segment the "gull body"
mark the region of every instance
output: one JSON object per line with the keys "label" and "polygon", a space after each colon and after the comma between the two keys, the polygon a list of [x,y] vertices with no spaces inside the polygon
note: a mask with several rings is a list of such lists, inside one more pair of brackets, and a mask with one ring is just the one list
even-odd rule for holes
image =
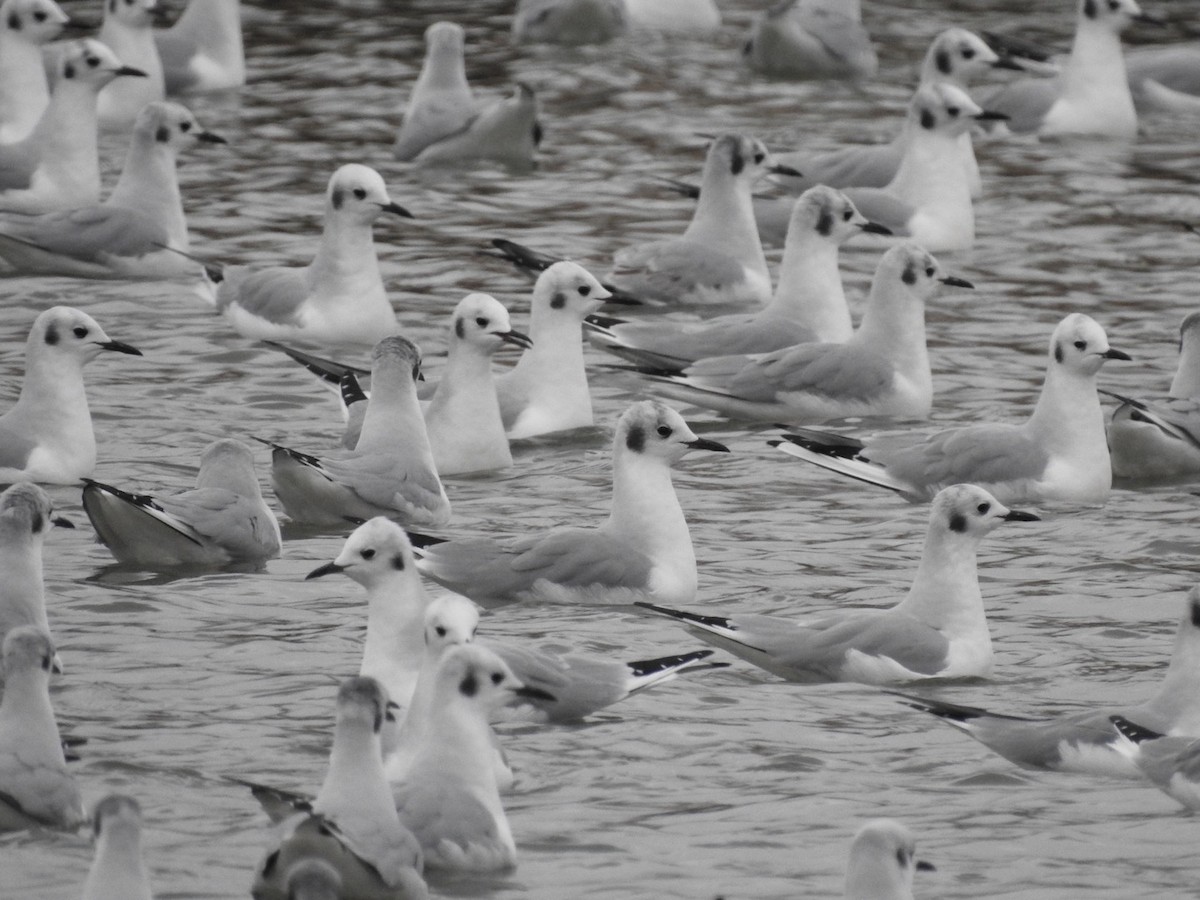
{"label": "gull body", "polygon": [[150,103],[163,100],[165,96],[163,66],[155,43],[152,25],[158,9],[157,0],[122,0],[105,3],[103,23],[97,36],[100,41],[108,45],[121,61],[146,73],[144,78],[118,80],[102,88],[98,100],[98,114],[101,127],[106,130],[123,132],[133,127],[142,110]]}
{"label": "gull body", "polygon": [[35,216],[0,215],[0,255],[7,268],[0,264],[0,275],[58,275],[85,278],[163,279],[197,273],[201,267],[187,256],[189,239],[176,172],[176,159],[180,151],[202,143],[224,143],[223,139],[203,129],[189,110],[175,104],[154,101],[139,113],[124,168],[112,193],[103,203]]}
{"label": "gull body", "polygon": [[63,521],[54,519],[52,503],[46,492],[34,484],[24,483],[11,486],[0,495],[0,570],[6,575],[0,582],[0,643],[10,631],[23,626],[33,626],[51,636],[46,608],[43,573],[43,546],[46,533],[52,525]]}
{"label": "gull body", "polygon": [[105,350],[140,356],[136,348],[110,339],[90,315],[69,307],[53,307],[37,316],[26,342],[26,375],[16,404],[0,417],[0,483],[28,481],[69,485],[91,475],[96,463],[96,445],[83,378],[83,366]]}
{"label": "gull body", "polygon": [[804,429],[777,444],[784,452],[847,476],[894,490],[913,500],[927,499],[943,486],[963,481],[979,484],[1004,502],[1049,501],[1103,505],[1111,488],[1112,474],[1102,412],[1096,390],[1096,375],[1108,359],[1130,359],[1125,353],[1110,347],[1103,329],[1091,318],[1075,312],[1062,320],[1051,335],[1047,372],[1039,399],[1030,417],[1023,424],[977,424],[926,435],[869,438],[864,440]]}
{"label": "gull body", "polygon": [[95,847],[95,855],[84,886],[82,900],[153,900],[148,874],[143,861],[141,845],[142,818],[139,805],[133,798],[119,794],[109,794],[96,805],[92,818]]}
{"label": "gull body", "polygon": [[48,104],[50,95],[42,57],[42,46],[60,35],[69,18],[53,0],[5,0],[0,6],[0,143],[11,143],[23,140],[33,131]]}
{"label": "gull body", "polygon": [[872,684],[892,684],[934,678],[985,677],[991,670],[994,655],[977,573],[977,549],[981,539],[1003,522],[1037,520],[1031,514],[1007,509],[986,491],[973,485],[955,485],[942,490],[933,502],[925,545],[918,570],[904,600],[886,610],[838,610],[800,621],[773,616],[743,614],[724,617],[683,612],[649,604],[639,604],[657,613],[680,620],[699,637],[791,682],[816,683],[851,681]]}
{"label": "gull body", "polygon": [[928,863],[918,862],[915,857],[915,840],[910,830],[895,820],[878,819],[867,822],[857,833],[851,845],[847,869],[845,895],[846,900],[913,900],[912,882],[917,868],[933,868]]}
{"label": "gull body", "polygon": [[202,454],[195,489],[164,498],[133,494],[89,479],[83,490],[83,505],[99,538],[119,562],[151,568],[181,566],[213,567],[236,562],[260,563],[280,556],[281,538],[278,521],[263,499],[250,449],[237,440],[225,439],[209,444]]}
{"label": "gull body", "polygon": [[456,540],[423,549],[418,566],[423,574],[487,607],[517,600],[626,603],[647,596],[667,603],[693,600],[697,585],[696,562],[688,527],[671,482],[671,466],[693,449],[725,451],[725,446],[697,437],[678,413],[660,403],[645,401],[632,405],[618,420],[613,446],[613,499],[610,517],[597,529],[563,528],[519,538],[505,545],[489,538]]}
{"label": "gull body", "polygon": [[874,77],[878,67],[878,59],[862,20],[860,0],[786,0],[776,4],[756,18],[742,54],[751,69],[774,77],[797,79],[862,81]]}
{"label": "gull body", "polygon": [[1164,680],[1155,695],[1143,703],[1125,707],[1106,707],[1039,720],[991,713],[986,710],[909,696],[910,704],[953,725],[1004,758],[1024,768],[1108,775],[1115,777],[1139,777],[1138,767],[1120,748],[1122,738],[1110,718],[1115,714],[1165,735],[1195,738],[1200,735],[1200,587],[1190,590]]}
{"label": "gull body", "polygon": [[1200,113],[1200,44],[1193,41],[1183,44],[1143,46],[1125,53],[1127,74],[1135,105],[1140,112],[1150,109],[1156,111]]}
{"label": "gull body", "polygon": [[21,626],[10,631],[3,640],[4,693],[0,705],[0,832],[42,826],[75,829],[86,819],[78,787],[67,768],[49,693],[49,682],[55,651],[48,635],[37,626]]}
{"label": "gull body", "polygon": [[373,394],[368,402],[360,437],[354,449],[319,459],[273,444],[272,485],[286,512],[295,520],[323,524],[343,524],[349,519],[367,519],[383,514],[409,524],[436,527],[448,522],[451,507],[438,476],[414,385],[420,364],[420,351],[410,342],[398,336],[385,337],[375,348],[372,367]]}
{"label": "gull body", "polygon": [[740,418],[776,420],[782,417],[812,422],[855,416],[927,417],[932,407],[933,386],[925,334],[925,303],[945,284],[970,287],[970,283],[944,274],[936,260],[922,248],[907,243],[887,251],[878,265],[861,325],[845,343],[805,343],[764,354],[724,356],[698,360],[678,374],[650,375],[655,390],[674,398]]}
{"label": "gull body", "polygon": [[624,0],[519,0],[512,24],[512,38],[515,43],[551,43],[572,46],[603,43],[626,32],[628,26]]}
{"label": "gull body", "polygon": [[339,168],[331,178],[327,190],[322,238],[314,259],[308,266],[259,268],[232,266],[221,269],[215,293],[216,305],[240,334],[251,339],[295,339],[322,342],[343,342],[374,345],[381,337],[397,332],[398,325],[382,281],[371,226],[384,211],[407,217],[409,213],[391,200],[381,176],[372,168],[350,163]]}
{"label": "gull body", "polygon": [[174,95],[228,90],[244,86],[246,75],[239,0],[191,0],[172,28],[154,30],[154,40],[162,65],[166,93]]}
{"label": "gull body", "polygon": [[409,97],[403,120],[393,147],[393,154],[401,161],[413,161],[425,148],[464,129],[477,112],[476,102],[466,77],[464,54],[465,32],[459,24],[444,21],[432,23],[425,31],[426,54],[420,73]]}
{"label": "gull body", "polygon": [[617,252],[607,282],[646,300],[673,304],[693,302],[766,302],[771,294],[771,284],[762,247],[755,225],[751,188],[757,177],[775,168],[763,144],[756,139],[734,134],[723,134],[715,139],[709,149],[703,171],[701,192],[693,217],[682,237],[634,245]]}
{"label": "gull body", "polygon": [[721,16],[715,0],[625,0],[626,11],[631,27],[675,34],[704,35],[714,33],[721,26]]}
{"label": "gull body", "polygon": [[140,70],[124,66],[106,45],[96,40],[87,39],[69,43],[58,56],[56,87],[45,111],[30,134],[20,142],[0,145],[0,211],[34,214],[71,209],[100,202],[100,175],[98,154],[96,106],[98,93],[106,85],[121,76],[141,76]]}
{"label": "gull body", "polygon": [[510,96],[496,100],[484,106],[460,130],[425,147],[414,159],[419,165],[454,166],[483,160],[497,162],[513,168],[524,169],[533,167],[533,158],[542,137],[536,94],[528,85],[518,82]]}
{"label": "gull body", "polygon": [[1193,737],[1169,737],[1141,726],[1119,715],[1112,715],[1110,719],[1124,740],[1118,740],[1116,750],[1131,759],[1150,782],[1190,810],[1200,810],[1200,739]]}
{"label": "gull body", "polygon": [[835,189],[819,185],[806,191],[793,206],[777,286],[769,303],[758,312],[725,315],[697,322],[655,321],[589,320],[588,340],[607,351],[637,363],[670,369],[680,367],[704,358],[740,354],[766,353],[806,342],[840,343],[850,339],[853,331],[838,264],[839,245],[861,232],[882,230],[862,216],[845,195]]}
{"label": "gull body", "polygon": [[1136,481],[1184,481],[1200,476],[1200,313],[1192,313],[1185,318],[1180,328],[1180,355],[1178,367],[1167,397],[1148,400],[1126,398],[1113,414],[1107,433],[1114,477]]}

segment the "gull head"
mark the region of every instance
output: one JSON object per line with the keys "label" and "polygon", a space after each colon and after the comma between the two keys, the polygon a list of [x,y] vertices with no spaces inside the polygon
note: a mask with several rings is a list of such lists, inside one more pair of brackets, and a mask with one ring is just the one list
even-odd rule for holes
{"label": "gull head", "polygon": [[223,488],[243,496],[260,497],[262,492],[255,472],[255,462],[253,453],[247,445],[235,439],[221,439],[211,443],[202,451],[196,486],[200,488]]}
{"label": "gull head", "polygon": [[719,452],[729,452],[727,447],[714,441],[697,437],[679,413],[670,407],[658,401],[647,400],[634,403],[618,420],[614,442],[614,457],[628,455],[648,459],[658,459],[670,466],[692,450],[707,450]]}
{"label": "gull head", "polygon": [[15,676],[41,670],[47,683],[55,662],[55,648],[48,634],[38,626],[27,625],[10,629],[3,642],[3,668],[6,682],[12,682]]}
{"label": "gull head", "polygon": [[479,617],[478,607],[470,600],[458,594],[445,594],[432,601],[426,611],[424,627],[424,637],[428,655],[438,660],[447,647],[470,643],[475,640]]}
{"label": "gull head", "polygon": [[336,713],[336,730],[368,728],[375,734],[379,734],[389,715],[389,698],[386,690],[380,682],[373,678],[364,676],[358,676],[343,680],[338,691]]}
{"label": "gull head", "polygon": [[63,30],[64,25],[69,21],[68,17],[53,0],[11,0],[3,5],[4,19],[0,23],[0,28],[10,35],[35,45],[41,45],[55,39]]}
{"label": "gull head", "polygon": [[998,114],[985,112],[961,89],[948,82],[921,86],[914,95],[909,108],[910,127],[915,127],[919,133],[936,134],[952,137],[967,133],[976,121],[1007,118]]}
{"label": "gull head", "polygon": [[146,29],[155,24],[159,14],[157,0],[108,0],[104,5],[106,22],[110,17],[126,27],[134,29]]}
{"label": "gull head", "polygon": [[935,535],[960,536],[977,543],[980,539],[1005,522],[1022,521],[1038,521],[1039,517],[1031,513],[1010,509],[1002,504],[985,489],[972,484],[955,484],[947,487],[938,492],[932,503],[929,529],[931,538]]}
{"label": "gull head", "polygon": [[467,643],[447,648],[437,666],[435,695],[438,699],[438,705],[444,708],[452,705],[465,706],[474,710],[485,720],[490,713],[520,698],[551,700],[556,699],[540,689],[524,686],[504,661],[491,650],[474,643]]}
{"label": "gull head", "polygon": [[865,231],[873,233],[890,234],[890,230],[869,221],[842,192],[824,185],[817,185],[805,191],[799,198],[793,208],[789,225],[789,237],[795,229],[797,235],[816,234],[819,238],[839,246],[850,238]]}
{"label": "gull head", "polygon": [[1132,21],[1154,21],[1145,16],[1138,3],[1133,0],[1081,0],[1079,7],[1080,22],[1094,23],[1101,25],[1117,33],[1122,32]]}
{"label": "gull head", "polygon": [[91,316],[77,309],[60,306],[42,312],[35,321],[26,344],[27,368],[35,364],[46,364],[57,367],[71,366],[80,367],[103,351],[113,351],[140,356],[141,352],[122,342],[111,340]]}
{"label": "gull head", "polygon": [[1049,352],[1051,367],[1089,379],[1094,377],[1106,360],[1114,359],[1128,361],[1132,358],[1122,351],[1110,347],[1105,331],[1097,322],[1085,314],[1072,313],[1059,322],[1051,336]]}
{"label": "gull head", "polygon": [[878,264],[873,283],[873,294],[875,289],[887,289],[887,296],[914,299],[923,303],[936,294],[945,286],[972,288],[972,284],[960,278],[946,275],[938,261],[925,249],[913,243],[905,243],[887,250]]}
{"label": "gull head", "polygon": [[106,796],[96,804],[92,814],[93,837],[98,842],[102,842],[108,847],[118,844],[135,853],[139,852],[142,822],[141,809],[136,800],[126,795],[113,793]]}
{"label": "gull head", "polygon": [[465,31],[459,24],[447,21],[438,21],[427,27],[424,34],[427,56],[445,56],[462,58],[465,44]]}
{"label": "gull head", "polygon": [[532,307],[542,316],[566,317],[575,322],[581,321],[588,315],[597,311],[612,294],[589,272],[579,264],[565,260],[552,264],[540,274],[533,288]]}
{"label": "gull head", "polygon": [[419,348],[409,340],[399,335],[384,337],[375,347],[372,356],[372,383],[376,384],[380,376],[403,374],[406,380],[413,382],[419,379],[421,368],[421,354]]}
{"label": "gull head", "polygon": [[471,293],[461,300],[453,312],[450,341],[452,346],[456,344],[467,344],[483,355],[490,356],[507,344],[525,349],[533,345],[525,334],[512,330],[508,311],[500,302],[490,295],[481,293]]}
{"label": "gull head", "polygon": [[894,820],[876,819],[865,824],[856,835],[851,847],[847,872],[845,896],[854,900],[866,900],[870,898],[911,898],[914,872],[917,868],[932,869],[931,865],[917,861],[915,857],[915,839],[907,828]]}
{"label": "gull head", "polygon": [[399,525],[383,516],[377,516],[361,525],[350,534],[335,560],[315,569],[306,576],[306,581],[329,574],[342,573],[368,590],[376,585],[402,577],[419,579],[411,544],[406,533]]}
{"label": "gull head", "polygon": [[181,105],[165,101],[155,101],[148,104],[139,112],[134,127],[134,140],[144,146],[167,151],[174,157],[180,152],[202,144],[225,144],[225,140],[219,136],[205,130],[199,123],[191,111]]}
{"label": "gull head", "polygon": [[709,148],[704,168],[701,195],[712,185],[731,181],[736,184],[745,186],[747,191],[760,176],[767,173],[790,174],[800,174],[787,167],[776,165],[762,142],[755,138],[738,134],[723,134],[716,137]]}
{"label": "gull head", "polygon": [[975,76],[994,67],[1000,60],[997,54],[977,35],[963,28],[953,27],[939,33],[931,44],[926,57],[922,77],[923,82],[943,81],[962,87],[969,83]]}
{"label": "gull head", "polygon": [[120,76],[146,77],[141,69],[125,66],[108,46],[98,40],[86,38],[67,43],[59,58],[57,68],[58,77],[65,83],[85,84],[96,92]]}
{"label": "gull head", "polygon": [[48,494],[40,487],[31,483],[23,483],[10,486],[0,496],[0,545],[24,544],[30,541],[41,543],[50,527],[63,520],[56,520],[53,516],[53,503]]}
{"label": "gull head", "polygon": [[351,223],[364,226],[371,225],[384,211],[411,219],[411,214],[401,206],[391,200],[384,180],[376,170],[362,164],[346,164],[337,169],[331,177],[326,191],[326,219],[332,217]]}
{"label": "gull head", "polygon": [[287,900],[338,900],[343,896],[341,875],[333,865],[319,857],[303,858],[291,865],[286,874],[285,885]]}

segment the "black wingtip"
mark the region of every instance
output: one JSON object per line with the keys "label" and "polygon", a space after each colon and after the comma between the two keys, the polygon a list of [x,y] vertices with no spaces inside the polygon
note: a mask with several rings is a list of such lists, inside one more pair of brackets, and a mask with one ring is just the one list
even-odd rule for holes
{"label": "black wingtip", "polygon": [[1157,732],[1139,725],[1118,714],[1109,716],[1109,720],[1123,736],[1136,744],[1154,740],[1164,737],[1162,733]]}

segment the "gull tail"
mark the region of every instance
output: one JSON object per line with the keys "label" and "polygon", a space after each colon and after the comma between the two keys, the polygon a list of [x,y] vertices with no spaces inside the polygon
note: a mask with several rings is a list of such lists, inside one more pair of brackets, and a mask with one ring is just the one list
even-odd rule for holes
{"label": "gull tail", "polygon": [[228,780],[249,789],[253,797],[257,800],[272,822],[277,824],[300,812],[312,814],[312,798],[305,795],[272,787],[255,782],[232,777]]}
{"label": "gull tail", "polygon": [[[415,550],[446,543],[449,539],[426,534],[406,529],[406,533],[411,543]],[[418,552],[417,557],[422,556]]]}
{"label": "gull tail", "polygon": [[583,322],[584,331],[590,343],[599,348],[631,363],[638,367],[644,367],[655,373],[678,374],[691,363],[689,359],[631,345],[611,330],[615,327],[629,323],[624,319],[595,315],[590,315]]}
{"label": "gull tail", "polygon": [[1162,733],[1157,732],[1134,723],[1120,715],[1110,715],[1109,719],[1121,735],[1133,743],[1138,745],[1164,737]]}
{"label": "gull tail", "polygon": [[680,180],[661,176],[653,176],[654,180],[666,186],[674,192],[689,199],[698,200],[700,195],[700,187],[696,185]]}
{"label": "gull tail", "polygon": [[143,564],[182,564],[195,563],[205,559],[207,543],[190,525],[166,511],[149,496],[135,494],[86,478],[82,498],[83,507],[99,539],[120,563]]}
{"label": "gull tail", "polygon": [[224,265],[204,258],[157,241],[150,242],[159,249],[174,253],[198,264],[202,269],[205,282],[212,288],[211,296],[207,295],[211,302],[216,305],[215,289],[224,279]]}
{"label": "gull tail", "polygon": [[628,690],[631,694],[649,687],[673,679],[677,674],[728,667],[729,663],[719,662],[700,663],[713,654],[713,650],[700,650],[692,652],[646,660],[634,661],[626,663],[631,672],[631,683]]}
{"label": "gull tail", "polygon": [[782,440],[771,440],[768,444],[789,455],[845,476],[894,491],[909,497],[920,495],[911,485],[892,476],[882,467],[858,456],[863,447],[862,441],[841,435],[809,429],[795,429],[782,435]]}
{"label": "gull tail", "polygon": [[[520,270],[531,277],[535,277],[553,264],[565,260],[561,257],[556,257],[506,239],[496,238],[490,242],[497,252],[493,254],[511,262]],[[610,294],[603,303],[616,305],[639,306],[644,305],[644,301],[639,297],[602,280],[601,284]]]}
{"label": "gull tail", "polygon": [[340,363],[336,361],[315,356],[286,346],[277,342],[268,340],[261,342],[273,349],[280,351],[337,390],[342,379],[348,374],[361,376],[370,374],[370,370]]}
{"label": "gull tail", "polygon": [[647,609],[660,615],[682,621],[692,626],[728,637],[736,634],[737,629],[730,619],[723,617],[702,615],[660,606],[642,601],[635,601],[634,606]]}

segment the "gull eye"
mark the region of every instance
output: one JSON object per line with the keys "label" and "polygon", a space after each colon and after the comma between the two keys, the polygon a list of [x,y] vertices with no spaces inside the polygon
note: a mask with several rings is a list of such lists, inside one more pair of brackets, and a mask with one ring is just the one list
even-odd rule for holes
{"label": "gull eye", "polygon": [[934,277],[936,273],[936,269],[931,266],[925,269],[925,274],[930,278]]}
{"label": "gull eye", "polygon": [[578,288],[578,293],[582,296],[587,296],[590,294],[591,290],[590,286],[585,285]]}
{"label": "gull eye", "polygon": [[494,685],[499,685],[504,681],[505,677],[504,673],[498,672],[494,672],[491,676],[491,680]]}
{"label": "gull eye", "polygon": [[1082,351],[1087,348],[1087,342],[1083,340],[1078,340],[1074,342],[1074,347],[1079,350]]}
{"label": "gull eye", "polygon": [[896,850],[896,858],[899,865],[902,869],[907,869],[909,864],[909,854],[903,847]]}
{"label": "gull eye", "polygon": [[657,429],[658,435],[664,438],[668,437],[672,434],[672,430],[670,426],[660,425]]}
{"label": "gull eye", "polygon": [[191,130],[192,124],[191,122],[182,122],[179,127],[181,132],[187,133]]}
{"label": "gull eye", "polygon": [[986,502],[981,502],[977,507],[977,511],[981,514],[986,514],[990,509],[990,503]]}
{"label": "gull eye", "polygon": [[482,328],[486,328],[489,324],[489,320],[485,317],[477,317],[475,321],[478,326]]}
{"label": "gull eye", "polygon": [[956,117],[960,114],[960,109],[955,106],[947,107],[947,110],[946,110],[950,117]]}
{"label": "gull eye", "polygon": [[34,20],[38,22],[44,22],[47,18],[47,14],[43,11],[36,11],[33,15]]}
{"label": "gull eye", "polygon": [[355,188],[352,193],[357,199],[361,200],[366,198],[367,194],[366,190],[362,188]]}
{"label": "gull eye", "polygon": [[850,221],[854,213],[849,209],[845,209],[843,216],[843,221]]}
{"label": "gull eye", "polygon": [[363,559],[368,560],[373,559],[376,554],[376,550],[372,548],[368,548],[361,551],[360,555]]}
{"label": "gull eye", "polygon": [[99,57],[90,56],[85,59],[87,65],[92,68],[96,68],[100,63]]}
{"label": "gull eye", "polygon": [[41,662],[41,666],[42,670],[47,672],[51,671],[52,665],[52,657],[49,655],[43,655]]}
{"label": "gull eye", "polygon": [[766,156],[760,152],[754,155],[754,162],[757,164],[762,164]]}
{"label": "gull eye", "polygon": [[73,333],[76,337],[81,339],[86,337],[89,332],[87,327],[81,326],[77,326],[73,329]]}
{"label": "gull eye", "polygon": [[447,633],[447,629],[443,626],[435,626],[435,632],[438,637],[445,637]]}
{"label": "gull eye", "polygon": [[977,54],[974,48],[967,47],[961,50],[961,56],[965,59],[971,59]]}
{"label": "gull eye", "polygon": [[1108,6],[1111,11],[1116,12],[1120,7],[1118,0],[1110,0]]}

